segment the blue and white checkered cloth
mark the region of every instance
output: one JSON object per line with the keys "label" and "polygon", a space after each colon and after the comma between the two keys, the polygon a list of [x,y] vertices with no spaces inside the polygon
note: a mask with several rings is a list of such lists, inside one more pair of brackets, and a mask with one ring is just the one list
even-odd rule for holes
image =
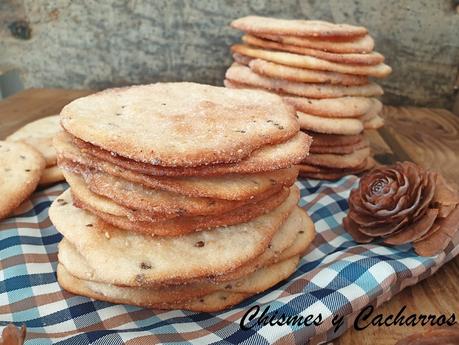
{"label": "blue and white checkered cloth", "polygon": [[[303,258],[297,270],[290,278],[226,311],[217,313],[198,313],[183,311],[160,311],[96,301],[83,297],[75,296],[62,290],[56,281],[57,245],[61,237],[48,218],[48,206],[68,186],[63,183],[35,193],[13,216],[0,222],[0,328],[11,322],[19,326],[24,323],[28,329],[27,345],[62,344],[125,344],[136,345],[162,343],[185,344],[294,344],[317,343],[333,339],[343,333],[352,323],[359,311],[369,305],[376,306],[389,299],[405,287],[416,283],[434,273],[439,267],[457,254],[459,248],[452,242],[443,253],[435,257],[418,257],[409,246],[388,247],[377,244],[356,244],[340,225],[348,209],[347,199],[351,188],[357,184],[357,177],[350,176],[335,182],[300,180],[297,184],[301,189],[300,206],[305,208],[315,223],[317,235],[307,254]],[[241,330],[240,319],[254,305],[260,306],[260,313],[269,305],[267,316],[321,315],[323,320],[319,326],[290,325],[260,326],[258,317],[244,324],[251,329]],[[335,333],[331,318],[344,315],[344,323]]]}

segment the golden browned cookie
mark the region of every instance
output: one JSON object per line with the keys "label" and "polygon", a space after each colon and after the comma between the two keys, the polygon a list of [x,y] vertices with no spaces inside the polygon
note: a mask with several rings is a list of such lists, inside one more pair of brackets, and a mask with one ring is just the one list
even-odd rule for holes
{"label": "golden browned cookie", "polygon": [[366,161],[357,167],[344,169],[324,168],[318,167],[316,166],[300,165],[300,176],[308,178],[323,180],[336,180],[348,175],[358,175],[363,173],[371,169],[375,166],[375,162],[373,158],[369,157]]}
{"label": "golden browned cookie", "polygon": [[30,146],[21,142],[12,142],[0,141],[0,210],[0,220],[11,214],[20,204],[30,196],[37,186],[46,164],[45,160],[41,154]]}
{"label": "golden browned cookie", "polygon": [[369,147],[369,143],[367,139],[365,139],[355,144],[353,144],[342,146],[324,146],[312,145],[309,152],[312,153],[321,153],[342,154],[349,154],[357,150],[364,148]]}
{"label": "golden browned cookie", "polygon": [[303,37],[273,34],[274,35],[267,35],[263,34],[259,37],[286,44],[316,49],[337,53],[368,53],[372,51],[374,47],[374,40],[368,34],[360,37],[352,38],[348,40],[338,39],[334,38],[326,39],[314,37]]}
{"label": "golden browned cookie", "polygon": [[309,131],[303,130],[313,138],[313,145],[322,146],[345,146],[359,143],[360,142],[366,138],[363,134],[353,135],[345,135],[329,134],[325,134]]}
{"label": "golden browned cookie", "polygon": [[344,155],[330,154],[321,154],[311,153],[302,163],[324,167],[337,168],[353,168],[358,166],[364,162],[370,155],[370,148],[364,148],[354,151],[353,153]]}
{"label": "golden browned cookie", "polygon": [[[220,219],[224,215],[238,208],[264,200],[280,192],[283,187],[280,185],[252,199],[237,201],[233,201],[217,199],[211,199],[207,202],[216,202],[214,208],[198,207],[200,203],[206,203],[206,201],[198,202],[193,202],[193,200],[200,199],[209,199],[178,196],[177,200],[173,197],[164,198],[163,193],[170,193],[158,190],[159,195],[155,195],[153,189],[151,194],[142,192],[138,195],[126,195],[125,199],[131,199],[127,201],[120,197],[115,197],[108,191],[103,188],[105,176],[96,176],[88,177],[86,174],[82,177],[69,171],[63,170],[65,177],[71,188],[76,200],[80,200],[82,204],[95,205],[92,207],[99,211],[120,217],[126,217],[132,221],[158,222],[168,219],[179,217],[184,217],[189,220],[190,217],[203,215],[214,216]],[[182,203],[183,209],[177,208],[173,211],[172,206]],[[194,204],[194,208],[186,204],[186,199],[190,199],[190,204]],[[164,208],[166,201],[171,205],[171,209]],[[116,182],[112,182],[119,189],[123,189]],[[165,203],[158,203],[162,199],[165,199]],[[139,187],[134,187],[134,194]],[[204,221],[209,218],[199,218]],[[109,181],[113,178],[108,177]]]}
{"label": "golden browned cookie", "polygon": [[357,135],[361,133],[364,129],[363,122],[358,119],[352,118],[336,118],[322,117],[308,114],[298,111],[297,114],[301,129],[311,131],[328,134],[353,135]]}
{"label": "golden browned cookie", "polygon": [[276,35],[289,35],[293,36],[322,38],[335,37],[342,37],[346,38],[366,35],[368,30],[364,27],[348,25],[349,24],[337,24],[324,21],[314,20],[300,20],[284,19],[256,16],[248,16],[234,20],[231,24],[232,27],[242,31],[257,35],[261,34]]}
{"label": "golden browned cookie", "polygon": [[110,89],[78,99],[65,106],[61,113],[61,122],[63,127],[74,136],[110,152],[128,159],[156,166],[173,167],[193,167],[203,165],[238,162],[247,157],[254,151],[265,146],[283,142],[295,136],[299,128],[292,109],[283,102],[279,96],[260,91],[244,91],[199,84],[182,82],[184,83],[161,83]]}
{"label": "golden browned cookie", "polygon": [[374,98],[362,97],[348,97],[317,99],[302,97],[284,96],[283,99],[297,110],[309,114],[323,117],[340,118],[352,118],[361,117],[373,110],[374,105],[378,103],[373,102]]}
{"label": "golden browned cookie", "polygon": [[[113,284],[120,284],[132,286],[143,286],[156,283],[179,282],[219,275],[232,271],[262,254],[266,249],[274,235],[295,208],[299,198],[299,192],[297,188],[285,202],[271,212],[244,224],[214,229],[177,237],[152,237],[116,229],[102,222],[92,214],[73,206],[70,191],[66,191],[54,201],[49,211],[51,220],[58,230],[77,250],[94,270],[96,275]],[[123,255],[112,255],[118,253]]]}
{"label": "golden browned cookie", "polygon": [[348,64],[365,65],[373,65],[381,63],[384,61],[384,56],[377,52],[363,53],[365,54],[357,53],[349,53],[345,54],[341,53],[326,52],[326,51],[292,45],[284,44],[260,38],[250,35],[245,35],[241,38],[243,42],[249,45],[269,50],[275,50],[289,52],[297,54],[311,56],[333,62]]}
{"label": "golden browned cookie", "polygon": [[314,98],[334,98],[348,96],[363,96],[368,97],[379,96],[383,94],[382,88],[375,83],[371,83],[364,85],[352,86],[325,84],[303,83],[293,82],[285,80],[268,78],[257,74],[248,67],[234,63],[226,72],[226,79],[237,83],[276,92],[283,94]]}
{"label": "golden browned cookie", "polygon": [[85,153],[90,154],[99,159],[107,161],[124,168],[141,173],[156,176],[209,176],[222,175],[234,173],[254,173],[270,171],[286,168],[301,161],[307,154],[307,150],[311,142],[311,138],[306,134],[299,132],[291,139],[278,145],[266,146],[252,153],[250,157],[238,163],[226,164],[207,165],[196,167],[177,167],[173,168],[169,167],[156,166],[149,164],[135,161],[111,154],[109,151],[103,150],[95,146],[81,140],[74,138],[74,143]]}
{"label": "golden browned cookie", "polygon": [[[185,177],[152,176],[132,171],[84,153],[72,142],[72,138],[63,131],[54,139],[54,144],[59,156],[59,164],[70,171],[74,171],[81,174],[89,169],[102,171],[113,176],[117,176],[153,189],[159,189],[194,197],[203,197],[230,200],[242,200],[253,199],[279,186],[290,186],[295,182],[298,171],[296,167],[292,167],[273,171],[251,174],[229,174],[218,176],[211,176],[199,177],[195,176]],[[299,151],[302,146],[298,146]]]}
{"label": "golden browned cookie", "polygon": [[251,57],[252,58],[257,58],[285,65],[294,67],[335,72],[346,74],[352,74],[379,78],[383,78],[391,73],[391,69],[388,65],[381,63],[374,65],[353,65],[333,62],[310,56],[278,51],[267,50],[258,48],[250,47],[246,45],[236,44],[231,47],[231,52]]}
{"label": "golden browned cookie", "polygon": [[44,170],[40,179],[39,184],[40,186],[44,186],[52,184],[59,182],[64,181],[64,177],[60,168],[56,165],[55,166],[47,167]]}
{"label": "golden browned cookie", "polygon": [[[251,202],[231,211],[217,215],[193,216],[183,216],[173,217],[173,215],[151,215],[144,211],[135,211],[131,210],[131,216],[120,216],[107,213],[101,210],[113,209],[113,202],[109,199],[92,193],[90,198],[83,200],[78,198],[77,192],[72,192],[75,206],[87,210],[96,215],[104,221],[126,231],[133,231],[149,235],[168,236],[181,236],[193,232],[207,230],[215,227],[226,226],[244,223],[273,210],[288,198],[288,191],[285,189],[263,200]],[[138,220],[148,218],[147,220]]]}
{"label": "golden browned cookie", "polygon": [[[228,282],[233,280],[238,280],[261,268],[283,261],[290,259],[296,256],[302,256],[313,240],[315,236],[315,228],[313,222],[303,209],[296,207],[281,227],[274,235],[266,250],[259,256],[234,270],[226,274],[219,275],[214,277],[194,280],[183,285],[181,284],[163,284],[153,285],[150,287],[159,287],[168,286],[172,292],[176,290],[177,294],[173,294],[172,298],[178,299],[179,291],[188,290],[188,287],[192,287],[194,291],[203,289],[203,287],[213,286],[220,283],[225,283],[224,289],[237,289],[241,292],[245,285],[232,286],[228,287]],[[78,252],[73,245],[64,238],[59,245],[59,262],[66,267],[70,274],[82,279],[90,279],[97,282],[108,283],[101,278],[97,276],[94,270],[82,256]],[[166,292],[161,293],[165,297]],[[206,288],[207,293],[211,291]]]}
{"label": "golden browned cookie", "polygon": [[19,129],[11,135],[7,137],[6,141],[20,141],[29,144],[42,154],[45,159],[47,168],[56,165],[56,153],[52,145],[52,139],[58,132],[62,130],[59,122],[60,120],[59,115],[55,115],[39,119],[29,123]]}
{"label": "golden browned cookie", "polygon": [[[333,72],[316,70],[301,68],[287,66],[259,59],[251,59],[248,64],[242,63],[242,65],[248,65],[252,71],[260,75],[272,78],[295,82],[314,83],[326,83],[351,86],[362,85],[368,84],[368,78],[364,76],[360,76]],[[239,58],[234,60],[238,63],[243,59]],[[237,54],[239,56],[243,55]]]}

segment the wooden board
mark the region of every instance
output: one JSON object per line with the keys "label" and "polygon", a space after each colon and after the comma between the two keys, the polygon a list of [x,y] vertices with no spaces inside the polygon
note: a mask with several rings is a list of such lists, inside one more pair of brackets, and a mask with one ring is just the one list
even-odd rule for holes
{"label": "wooden board", "polygon": [[29,89],[19,93],[0,101],[0,139],[3,139],[14,131],[27,123],[39,118],[59,113],[63,106],[75,99],[92,93],[88,90],[74,90],[52,89]]}
{"label": "wooden board", "polygon": [[[384,107],[384,115],[387,125],[381,130],[368,132],[375,158],[381,163],[386,164],[399,160],[411,160],[430,168],[436,169],[446,176],[448,180],[455,183],[459,183],[459,119],[446,110],[408,107]],[[385,315],[396,314],[402,306],[407,305],[407,314],[450,314],[459,310],[458,294],[459,256],[443,267],[434,275],[414,286],[407,288],[376,310],[375,314],[381,313]],[[57,89],[30,89],[0,102],[0,138],[9,134],[17,128],[30,121],[43,116],[58,113],[62,107],[73,99],[89,94],[90,91],[61,90]],[[381,345],[394,344],[399,339],[411,334],[426,331],[424,327],[396,327],[384,328],[370,327],[361,332],[349,328],[339,339],[333,341],[333,345],[355,345],[364,344]]]}

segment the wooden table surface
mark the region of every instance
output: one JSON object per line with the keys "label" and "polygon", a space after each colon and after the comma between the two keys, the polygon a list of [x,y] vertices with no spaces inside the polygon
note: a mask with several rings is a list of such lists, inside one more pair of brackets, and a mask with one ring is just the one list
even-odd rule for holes
{"label": "wooden table surface", "polygon": [[[386,106],[383,113],[387,123],[384,128],[369,135],[376,158],[380,163],[390,163],[400,160],[410,160],[429,168],[439,171],[452,183],[459,185],[459,118],[446,110],[409,107],[394,107]],[[376,310],[374,315],[381,313],[385,315],[396,314],[402,306],[407,306],[406,313],[448,315],[459,312],[458,294],[459,296],[459,256],[440,269],[437,273],[414,286],[407,288]],[[10,134],[17,128],[37,118],[58,113],[63,106],[73,99],[89,94],[88,90],[36,89],[30,89],[0,101],[0,140]],[[381,345],[394,344],[400,339],[410,334],[426,331],[421,325],[415,327],[369,327],[363,331],[349,330],[333,342],[334,345],[353,345],[364,344]]]}

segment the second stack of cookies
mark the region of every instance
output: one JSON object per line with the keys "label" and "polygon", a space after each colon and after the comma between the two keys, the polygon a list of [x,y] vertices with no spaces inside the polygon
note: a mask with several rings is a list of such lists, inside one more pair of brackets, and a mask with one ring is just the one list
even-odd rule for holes
{"label": "second stack of cookies", "polygon": [[260,91],[241,91],[190,83],[166,83],[107,90],[73,102],[62,110],[61,117],[64,130],[55,140],[59,163],[71,188],[55,200],[50,209],[51,220],[64,237],[59,248],[58,280],[63,287],[71,292],[97,299],[164,309],[187,309],[201,311],[221,310],[270,287],[291,274],[314,236],[314,227],[309,217],[297,205],[300,191],[294,185],[299,170],[294,165],[304,159],[311,138],[300,131],[293,111],[278,96]]}
{"label": "second stack of cookies", "polygon": [[268,90],[282,96],[284,100],[295,108],[302,130],[313,137],[310,153],[300,164],[300,174],[308,177],[320,179],[336,179],[348,174],[356,174],[371,168],[374,162],[370,156],[369,144],[364,135],[364,129],[375,129],[383,126],[383,121],[379,114],[382,109],[382,104],[376,97],[383,95],[383,89],[368,78],[383,78],[391,72],[391,68],[384,64],[384,56],[373,51],[374,43],[366,28],[348,25],[306,20],[288,20],[250,16],[236,20],[231,24],[234,28],[246,32],[242,39],[244,43],[231,46],[235,62],[226,72],[225,86],[235,88],[255,88]]}

